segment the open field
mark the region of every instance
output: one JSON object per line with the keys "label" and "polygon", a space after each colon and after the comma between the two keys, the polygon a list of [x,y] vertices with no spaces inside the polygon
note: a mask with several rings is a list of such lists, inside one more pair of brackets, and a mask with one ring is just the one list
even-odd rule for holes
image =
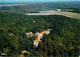
{"label": "open field", "polygon": [[68,17],[80,19],[80,14],[76,13],[68,12],[60,11],[56,11],[50,10],[48,11],[39,11],[39,13],[26,13],[26,15],[63,15]]}
{"label": "open field", "polygon": [[0,7],[11,6],[23,5],[28,5],[26,4],[6,4],[4,5],[0,5]]}

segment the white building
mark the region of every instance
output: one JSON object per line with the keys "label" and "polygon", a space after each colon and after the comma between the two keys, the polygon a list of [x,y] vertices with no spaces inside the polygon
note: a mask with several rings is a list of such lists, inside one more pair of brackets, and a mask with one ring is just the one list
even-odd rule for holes
{"label": "white building", "polygon": [[37,47],[39,44],[40,43],[35,41],[34,40],[33,45]]}
{"label": "white building", "polygon": [[26,32],[27,38],[33,37],[31,36],[35,35],[31,32],[28,32],[27,34]]}

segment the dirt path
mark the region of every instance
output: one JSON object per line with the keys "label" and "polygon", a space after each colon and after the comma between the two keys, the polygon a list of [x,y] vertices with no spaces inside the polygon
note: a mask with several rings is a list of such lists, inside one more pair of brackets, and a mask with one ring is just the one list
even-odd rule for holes
{"label": "dirt path", "polygon": [[18,56],[22,57],[26,57],[24,55],[24,53],[29,54],[31,53],[27,52],[29,51],[23,50],[21,55]]}

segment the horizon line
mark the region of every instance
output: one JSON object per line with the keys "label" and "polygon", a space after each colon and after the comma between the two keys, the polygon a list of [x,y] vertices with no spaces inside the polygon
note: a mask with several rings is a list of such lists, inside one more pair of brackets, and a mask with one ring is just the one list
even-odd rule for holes
{"label": "horizon line", "polygon": [[25,1],[27,2],[23,1],[23,2],[22,1],[18,2],[20,1],[15,2],[11,2],[7,1],[9,2],[0,2],[1,3],[34,3],[35,2],[36,3],[40,3],[51,2],[80,2],[80,1],[27,1],[29,2]]}

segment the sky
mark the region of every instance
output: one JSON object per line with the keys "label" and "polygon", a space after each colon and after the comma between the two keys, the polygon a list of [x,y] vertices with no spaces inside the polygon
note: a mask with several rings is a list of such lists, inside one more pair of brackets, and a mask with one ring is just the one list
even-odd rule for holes
{"label": "sky", "polygon": [[0,0],[0,2],[6,2],[4,3],[11,2],[51,2],[62,1],[80,1],[80,0]]}

